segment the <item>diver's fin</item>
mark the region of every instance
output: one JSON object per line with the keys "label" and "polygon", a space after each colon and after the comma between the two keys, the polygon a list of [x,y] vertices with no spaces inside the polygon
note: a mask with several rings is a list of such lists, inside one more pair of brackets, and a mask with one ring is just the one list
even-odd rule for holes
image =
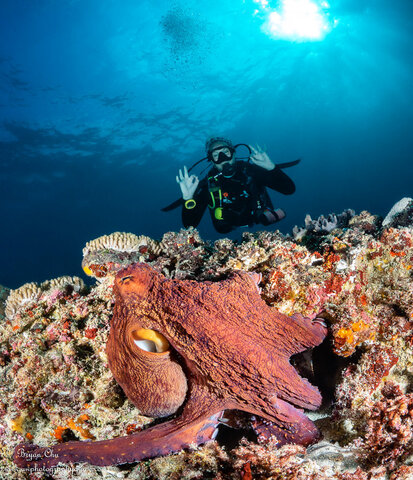
{"label": "diver's fin", "polygon": [[301,159],[298,159],[293,161],[280,164],[275,165],[280,169],[287,168],[297,165],[299,162],[300,164]]}
{"label": "diver's fin", "polygon": [[177,208],[181,206],[183,202],[183,200],[184,199],[180,198],[173,202],[169,205],[160,209],[162,210],[160,211],[167,212]]}

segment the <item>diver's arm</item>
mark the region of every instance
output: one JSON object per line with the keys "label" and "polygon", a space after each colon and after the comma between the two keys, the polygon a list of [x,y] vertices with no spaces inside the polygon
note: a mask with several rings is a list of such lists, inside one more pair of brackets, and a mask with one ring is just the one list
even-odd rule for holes
{"label": "diver's arm", "polygon": [[282,171],[279,167],[275,165],[273,169],[268,171],[256,165],[250,165],[251,170],[251,174],[255,181],[256,181],[267,187],[268,187],[281,193],[287,195],[293,194],[295,191],[295,185],[291,178]]}
{"label": "diver's arm", "polygon": [[253,176],[255,180],[265,186],[287,195],[295,193],[295,184],[280,168],[275,165],[268,155],[258,144],[256,147],[250,146],[252,153],[250,158],[253,164],[251,167],[253,171]]}
{"label": "diver's arm", "polygon": [[205,181],[201,181],[198,186],[192,198],[183,202],[182,211],[182,222],[185,228],[192,226],[197,227],[204,213],[208,203],[208,192],[207,185]]}

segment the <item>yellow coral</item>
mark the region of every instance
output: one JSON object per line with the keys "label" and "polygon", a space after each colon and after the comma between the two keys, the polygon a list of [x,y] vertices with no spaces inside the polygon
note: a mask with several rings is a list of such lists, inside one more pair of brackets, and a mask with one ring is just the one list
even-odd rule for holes
{"label": "yellow coral", "polygon": [[69,419],[68,422],[68,427],[73,431],[78,431],[83,438],[88,439],[95,439],[95,437],[91,434],[89,430],[83,427],[84,422],[90,418],[87,414],[82,414],[84,415],[79,416],[77,420],[75,422],[73,419]]}
{"label": "yellow coral", "polygon": [[352,323],[351,329],[355,332],[357,332],[367,328],[368,326],[367,324],[362,321],[364,320],[359,320],[359,321],[353,324]]}
{"label": "yellow coral", "polygon": [[337,332],[336,336],[345,340],[345,343],[351,344],[354,340],[354,335],[352,330],[350,329],[342,328]]}
{"label": "yellow coral", "polygon": [[18,416],[13,419],[8,420],[7,423],[10,429],[19,433],[23,433],[23,425],[27,416],[27,412],[21,412],[19,416]]}
{"label": "yellow coral", "polygon": [[91,269],[87,266],[84,266],[82,267],[85,274],[89,276],[93,276],[93,273]]}
{"label": "yellow coral", "polygon": [[[348,356],[352,354],[355,348],[363,342],[366,338],[359,334],[369,329],[369,325],[361,319],[354,323],[348,328],[343,328],[339,329],[335,335],[335,345],[337,352],[344,356]],[[374,339],[374,331],[369,336],[369,340]],[[355,335],[356,332],[359,335]]]}

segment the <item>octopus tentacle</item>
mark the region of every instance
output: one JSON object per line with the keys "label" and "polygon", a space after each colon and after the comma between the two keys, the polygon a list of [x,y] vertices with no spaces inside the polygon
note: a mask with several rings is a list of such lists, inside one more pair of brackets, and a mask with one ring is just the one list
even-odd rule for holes
{"label": "octopus tentacle", "polygon": [[291,443],[300,444],[306,446],[316,442],[320,437],[320,432],[314,424],[301,410],[278,398],[274,397],[270,408],[260,409],[247,405],[234,403],[231,408],[244,410],[258,417],[253,419],[253,427],[258,435],[261,435],[268,439],[272,435],[276,437],[280,445]]}
{"label": "octopus tentacle", "polygon": [[272,436],[277,438],[279,446],[292,443],[296,443],[305,446],[307,446],[319,440],[321,436],[320,432],[314,424],[304,413],[279,399],[278,398],[277,403],[279,410],[279,417],[278,421],[269,422],[258,418],[253,419],[252,425],[260,440],[267,440]]}
{"label": "octopus tentacle", "polygon": [[86,462],[93,465],[104,466],[118,464],[130,463],[157,456],[169,454],[187,447],[193,444],[199,445],[215,437],[219,423],[219,419],[225,406],[216,401],[204,396],[200,398],[200,390],[195,388],[182,413],[179,417],[128,436],[103,441],[91,442],[70,442],[50,447],[39,447],[29,444],[19,444],[14,451],[14,462],[21,468],[50,468],[60,463],[79,462]]}
{"label": "octopus tentacle", "polygon": [[[289,379],[288,384],[277,381],[276,395],[277,397],[294,405],[303,408],[311,410],[315,410],[320,407],[322,400],[319,390],[306,379],[300,376],[292,365],[289,364],[284,366],[282,374]],[[275,373],[278,377],[280,373],[276,372]]]}
{"label": "octopus tentacle", "polygon": [[[327,326],[322,318],[316,318],[312,319],[299,314],[295,314],[287,318],[283,325],[283,334],[288,340],[286,347],[286,351],[289,355],[302,352],[308,348],[314,347],[322,343],[327,333]],[[278,312],[273,312],[274,320],[277,321],[278,316]]]}

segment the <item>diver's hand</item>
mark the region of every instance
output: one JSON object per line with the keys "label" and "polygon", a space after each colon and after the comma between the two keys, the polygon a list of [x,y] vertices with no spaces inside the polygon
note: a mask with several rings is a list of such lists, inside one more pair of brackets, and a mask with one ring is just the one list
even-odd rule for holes
{"label": "diver's hand", "polygon": [[179,185],[181,189],[183,198],[185,201],[193,198],[193,196],[199,183],[198,177],[194,175],[189,176],[186,166],[184,166],[183,173],[180,169],[177,177],[176,175],[176,180]]}
{"label": "diver's hand", "polygon": [[253,163],[267,170],[272,170],[275,166],[275,165],[271,160],[266,152],[263,151],[261,147],[257,145],[255,149],[252,145],[250,147],[253,153],[250,158],[251,159]]}

